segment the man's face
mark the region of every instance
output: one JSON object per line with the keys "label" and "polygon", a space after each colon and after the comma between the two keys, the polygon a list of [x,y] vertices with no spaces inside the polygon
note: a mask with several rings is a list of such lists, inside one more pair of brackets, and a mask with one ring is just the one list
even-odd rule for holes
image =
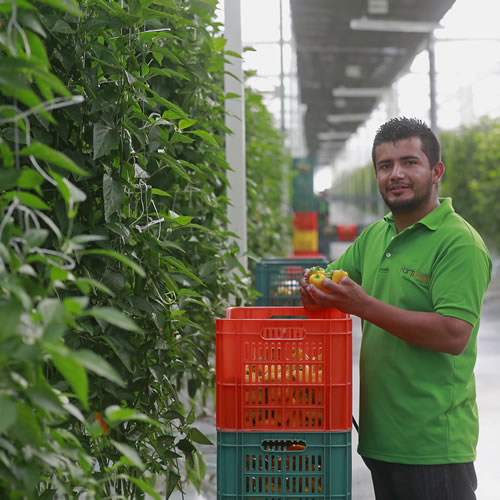
{"label": "man's face", "polygon": [[402,139],[396,142],[385,142],[376,147],[375,154],[375,160],[376,176],[380,193],[385,203],[393,213],[409,213],[423,209],[431,205],[433,200],[433,191],[434,185],[438,184],[442,174],[441,169],[431,168],[427,157],[421,148],[421,140],[417,136],[406,139]]}

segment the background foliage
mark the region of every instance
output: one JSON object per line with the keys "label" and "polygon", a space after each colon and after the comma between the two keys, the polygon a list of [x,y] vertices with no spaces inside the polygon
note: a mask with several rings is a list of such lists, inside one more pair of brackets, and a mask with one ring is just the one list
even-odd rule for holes
{"label": "background foliage", "polygon": [[[440,136],[442,155],[446,168],[439,195],[452,197],[455,210],[474,226],[482,236],[491,251],[498,253],[500,249],[500,214],[498,210],[498,199],[500,199],[500,121],[484,118],[474,125],[461,127],[455,130],[443,131]],[[373,166],[370,164],[344,175],[331,192],[335,195],[341,193],[348,199],[365,199],[364,210],[375,213],[379,204],[372,201],[379,198],[378,190],[373,170]]]}
{"label": "background foliage", "polygon": [[[162,492],[166,497],[187,478],[199,488],[205,472],[198,446],[210,442],[194,425],[200,396],[213,387],[214,320],[231,304],[252,300],[254,293],[237,261],[239,250],[226,233],[227,182],[224,152],[224,94],[221,86],[226,43],[214,18],[215,0],[80,0],[16,0],[0,4],[0,318],[0,498],[140,498],[146,493],[159,499],[157,477],[163,480]],[[250,250],[255,254],[284,253],[274,234],[281,201],[275,192],[286,155],[257,94],[248,92],[249,179]]]}
{"label": "background foliage", "polygon": [[456,131],[445,132],[441,134],[443,157],[447,169],[444,176],[441,191],[443,195],[452,196],[455,210],[459,213],[477,229],[491,250],[496,253],[500,252],[500,214],[498,208],[498,201],[500,197],[500,121],[484,118],[477,124],[466,127],[462,127]]}
{"label": "background foliage", "polygon": [[248,244],[248,250],[253,259],[249,259],[249,269],[252,280],[255,276],[255,259],[267,257],[285,256],[291,252],[292,217],[290,204],[287,200],[287,193],[291,193],[291,173],[288,168],[292,161],[286,151],[282,134],[275,128],[272,115],[264,105],[262,95],[248,86],[245,90],[245,105],[246,121],[245,125],[246,141],[247,194],[248,212],[247,226]]}

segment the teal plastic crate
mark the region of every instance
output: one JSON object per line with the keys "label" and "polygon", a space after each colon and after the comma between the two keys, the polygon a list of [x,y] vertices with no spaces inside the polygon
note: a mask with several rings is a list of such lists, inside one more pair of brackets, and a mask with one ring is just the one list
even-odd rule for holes
{"label": "teal plastic crate", "polygon": [[217,500],[267,500],[290,499],[311,500],[316,499],[335,500],[351,500],[352,473],[351,432],[299,433],[273,432],[275,433],[217,431]]}
{"label": "teal plastic crate", "polygon": [[330,262],[324,257],[305,257],[303,258],[269,258],[263,259],[256,264],[256,290],[262,294],[256,301],[256,306],[302,306],[300,295],[300,286],[299,282],[303,275],[305,269],[315,266],[326,267]]}

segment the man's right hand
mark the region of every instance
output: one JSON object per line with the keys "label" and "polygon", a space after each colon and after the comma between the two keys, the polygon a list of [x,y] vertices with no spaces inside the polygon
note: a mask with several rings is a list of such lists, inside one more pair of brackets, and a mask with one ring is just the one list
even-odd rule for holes
{"label": "man's right hand", "polygon": [[312,311],[316,311],[322,309],[323,307],[315,302],[315,301],[308,291],[308,287],[313,286],[308,283],[309,274],[309,269],[306,269],[303,276],[300,280],[300,292],[301,298],[304,308]]}

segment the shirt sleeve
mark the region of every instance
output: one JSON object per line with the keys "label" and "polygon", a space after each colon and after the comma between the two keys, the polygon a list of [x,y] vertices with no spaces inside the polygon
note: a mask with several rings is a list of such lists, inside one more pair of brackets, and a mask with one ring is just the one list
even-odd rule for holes
{"label": "shirt sleeve", "polygon": [[339,258],[332,262],[327,266],[327,270],[332,270],[341,269],[347,272],[349,277],[358,284],[361,284],[362,271],[361,266],[361,254],[360,250],[362,243],[362,235],[360,235],[346,250]]}
{"label": "shirt sleeve", "polygon": [[456,317],[474,325],[479,318],[484,296],[491,279],[492,263],[489,253],[482,245],[466,242],[451,245],[446,251],[445,255],[436,262],[432,269],[431,293],[434,311],[443,315]]}

